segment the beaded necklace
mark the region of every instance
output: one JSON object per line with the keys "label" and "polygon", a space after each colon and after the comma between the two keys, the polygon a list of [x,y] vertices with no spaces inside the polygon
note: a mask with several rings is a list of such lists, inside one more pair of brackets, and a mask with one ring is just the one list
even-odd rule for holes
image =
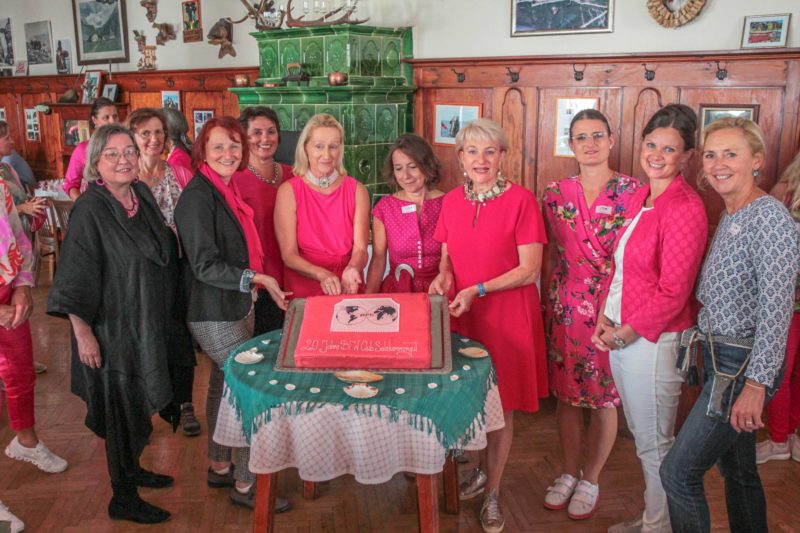
{"label": "beaded necklace", "polygon": [[280,171],[280,167],[278,163],[273,160],[272,165],[272,178],[267,178],[260,174],[255,168],[252,164],[248,164],[248,169],[260,180],[270,185],[276,185],[278,181]]}
{"label": "beaded necklace", "polygon": [[335,169],[330,176],[324,176],[320,178],[316,178],[309,170],[304,177],[312,184],[324,189],[330,186],[337,180],[339,176],[338,172]]}
{"label": "beaded necklace", "polygon": [[474,183],[471,179],[467,178],[464,184],[464,190],[465,198],[474,204],[479,203],[485,206],[487,202],[492,200],[500,196],[505,192],[507,185],[507,180],[501,175],[499,175],[495,183],[488,191],[482,192],[476,192],[474,189]]}

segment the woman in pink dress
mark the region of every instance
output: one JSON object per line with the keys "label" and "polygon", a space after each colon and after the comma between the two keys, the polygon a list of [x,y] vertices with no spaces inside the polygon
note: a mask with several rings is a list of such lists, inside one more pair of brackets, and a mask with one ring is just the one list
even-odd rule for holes
{"label": "woman in pink dress", "polygon": [[310,119],[300,134],[295,155],[294,176],[279,187],[275,210],[275,227],[284,265],[284,290],[296,297],[320,295],[356,294],[361,289],[362,273],[368,259],[367,247],[369,228],[369,196],[365,187],[355,179],[346,175],[343,165],[343,128],[333,116],[319,113]]}
{"label": "woman in pink dress", "polygon": [[[278,116],[271,108],[263,106],[251,106],[245,108],[239,116],[239,121],[246,133],[249,152],[247,167],[243,170],[234,173],[232,180],[236,185],[244,202],[253,209],[255,224],[259,234],[264,255],[264,272],[275,279],[283,287],[283,271],[284,267],[275,233],[274,215],[278,186],[292,176],[291,165],[276,163],[275,157],[280,141],[280,128]],[[282,327],[283,313],[264,289],[259,289],[258,298],[254,305],[255,319],[254,334],[259,335]]]}
{"label": "woman in pink dress", "polygon": [[[444,193],[432,187],[439,181],[439,164],[428,142],[416,134],[404,134],[397,139],[391,148],[384,169],[385,181],[400,190],[380,200],[373,210],[372,238],[373,254],[367,275],[366,292],[427,292],[430,284],[437,274],[441,255],[441,244],[433,238],[441,209]],[[389,258],[389,273],[385,279],[387,247]]]}
{"label": "woman in pink dress", "polygon": [[460,498],[467,499],[486,491],[480,514],[481,525],[486,532],[500,532],[505,524],[499,501],[500,483],[512,442],[515,411],[537,412],[539,398],[547,396],[544,332],[536,281],[539,276],[543,247],[546,237],[542,216],[532,192],[507,180],[500,173],[500,166],[509,146],[503,128],[491,120],[478,119],[462,127],[456,138],[456,150],[466,178],[464,186],[446,193],[434,238],[443,244],[440,272],[431,284],[429,293],[454,295],[449,307],[454,330],[483,344],[488,350],[496,369],[498,386],[504,413],[505,428],[488,433],[488,448],[483,464],[487,470],[476,469],[461,488]]}
{"label": "woman in pink dress", "polygon": [[[571,123],[569,143],[580,169],[579,175],[550,183],[545,190],[543,201],[551,242],[546,255],[543,282],[549,293],[546,311],[550,388],[558,400],[557,416],[564,459],[563,473],[546,492],[545,506],[550,509],[568,508],[569,518],[588,519],[595,511],[599,493],[598,478],[616,439],[619,396],[613,381],[607,352],[598,351],[591,340],[610,267],[615,239],[625,224],[628,207],[639,182],[609,169],[608,161],[614,141],[607,118],[597,110],[587,109],[576,114]],[[583,425],[583,411],[591,408],[591,420],[588,431],[588,454],[585,465],[580,465]]]}
{"label": "woman in pink dress", "polygon": [[[83,141],[76,145],[70,158],[63,185],[63,189],[73,202],[85,191],[87,183],[83,178],[83,173],[86,162],[86,157],[88,141]],[[91,108],[89,120],[92,129],[96,129],[103,125],[116,123],[119,122],[119,116],[115,104],[110,100],[101,96],[95,100]]]}

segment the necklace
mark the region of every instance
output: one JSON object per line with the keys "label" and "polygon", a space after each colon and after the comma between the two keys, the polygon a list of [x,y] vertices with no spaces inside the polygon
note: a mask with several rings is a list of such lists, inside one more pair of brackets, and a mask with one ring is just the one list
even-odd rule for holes
{"label": "necklace", "polygon": [[275,185],[277,184],[280,171],[280,167],[278,163],[273,160],[272,165],[272,178],[267,178],[259,173],[252,164],[248,164],[248,169],[260,180],[270,185]]}
{"label": "necklace", "polygon": [[339,176],[338,172],[335,169],[332,174],[328,176],[317,178],[309,171],[306,173],[305,178],[312,184],[324,189],[330,186],[337,180]]}
{"label": "necklace", "polygon": [[130,218],[134,216],[138,210],[138,201],[136,196],[134,193],[132,188],[129,189],[132,205],[130,209],[120,202],[123,208],[126,212],[127,217]]}
{"label": "necklace", "polygon": [[488,191],[482,192],[476,192],[474,189],[474,183],[471,179],[467,178],[464,184],[464,190],[465,198],[474,204],[479,203],[485,206],[486,202],[490,201],[502,195],[505,191],[507,187],[507,180],[501,175],[499,175],[495,183]]}

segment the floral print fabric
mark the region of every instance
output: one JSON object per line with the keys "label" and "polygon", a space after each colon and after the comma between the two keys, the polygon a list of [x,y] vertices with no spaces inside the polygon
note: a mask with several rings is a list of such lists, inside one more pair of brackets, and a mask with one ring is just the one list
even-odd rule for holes
{"label": "floral print fabric", "polygon": [[14,287],[24,285],[33,285],[32,267],[33,263],[33,256],[30,242],[25,235],[8,186],[0,179],[0,285],[6,285],[10,284]]}
{"label": "floral print fabric", "polygon": [[587,205],[578,176],[550,183],[545,190],[543,205],[553,245],[557,247],[557,262],[547,291],[546,324],[548,347],[548,369],[552,393],[561,401],[578,407],[605,408],[620,406],[620,399],[612,378],[607,352],[599,352],[590,341],[611,268],[614,243],[626,224],[636,213],[628,212],[632,198],[639,185],[635,179],[617,174],[610,179],[605,188],[591,206]]}

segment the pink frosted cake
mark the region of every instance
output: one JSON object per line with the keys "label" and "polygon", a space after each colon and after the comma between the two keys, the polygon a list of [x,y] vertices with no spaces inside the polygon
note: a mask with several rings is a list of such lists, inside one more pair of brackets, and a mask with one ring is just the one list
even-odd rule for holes
{"label": "pink frosted cake", "polygon": [[306,301],[294,356],[295,365],[299,368],[384,369],[427,369],[431,367],[430,303],[427,294],[388,294],[321,296],[309,297]]}

